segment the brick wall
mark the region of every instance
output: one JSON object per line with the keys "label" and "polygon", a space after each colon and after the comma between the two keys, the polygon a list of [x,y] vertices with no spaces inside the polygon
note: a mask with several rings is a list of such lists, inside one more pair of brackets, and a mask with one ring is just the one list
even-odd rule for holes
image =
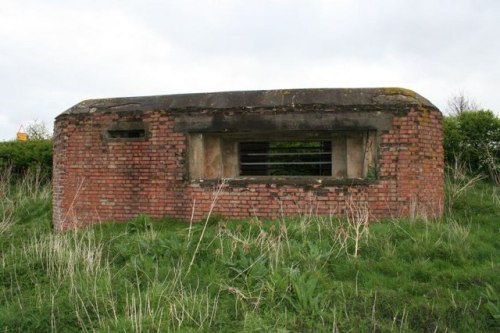
{"label": "brick wall", "polygon": [[[251,216],[276,218],[282,216],[310,214],[328,215],[332,214],[343,215],[351,203],[367,203],[372,218],[378,218],[408,216],[417,216],[429,218],[441,216],[443,209],[444,192],[443,157],[441,113],[437,111],[411,109],[408,115],[393,117],[393,129],[381,134],[381,141],[379,145],[379,169],[378,180],[370,184],[323,186],[319,184],[301,186],[270,184],[251,184],[241,187],[234,187],[230,185],[224,185],[225,190],[218,195],[217,202],[213,212],[224,216],[245,217]],[[187,187],[188,196],[195,204],[196,218],[201,218],[209,209],[217,186],[208,187],[198,184]]]}
{"label": "brick wall", "polygon": [[[193,214],[195,220],[199,220],[209,212],[218,184],[211,182],[190,182],[188,172],[187,137],[185,133],[175,131],[175,114],[164,110],[138,112],[103,111],[99,112],[63,115],[58,118],[55,125],[54,152],[54,224],[57,230],[112,220],[124,221],[143,213],[160,218],[166,216],[189,220]],[[366,203],[373,218],[420,215],[428,217],[440,216],[443,209],[443,159],[441,113],[435,109],[412,107],[406,112],[395,113],[392,119],[392,129],[379,133],[378,156],[378,180],[364,184],[324,185],[320,183],[301,185],[265,183],[223,184],[212,213],[230,217],[246,217],[251,216],[271,218],[300,214],[343,215],[350,202]],[[112,123],[142,121],[148,125],[149,138],[108,140],[103,133]]]}

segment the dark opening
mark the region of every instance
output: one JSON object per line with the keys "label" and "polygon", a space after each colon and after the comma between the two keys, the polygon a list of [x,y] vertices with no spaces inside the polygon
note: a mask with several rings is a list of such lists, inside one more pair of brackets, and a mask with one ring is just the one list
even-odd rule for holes
{"label": "dark opening", "polygon": [[145,130],[143,129],[129,129],[125,130],[108,130],[108,134],[110,138],[144,138],[145,136]]}
{"label": "dark opening", "polygon": [[240,175],[244,176],[257,175],[284,176],[300,176],[304,175],[319,176],[331,176],[332,168],[331,141],[273,141],[269,142],[239,142],[240,171]]}

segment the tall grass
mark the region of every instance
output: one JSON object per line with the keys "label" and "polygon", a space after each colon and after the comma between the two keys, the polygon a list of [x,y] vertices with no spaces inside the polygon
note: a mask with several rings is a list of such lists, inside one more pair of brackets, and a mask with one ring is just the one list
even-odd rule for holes
{"label": "tall grass", "polygon": [[14,209],[14,205],[10,195],[11,187],[10,181],[11,177],[11,168],[7,168],[5,169],[0,169],[0,236],[7,231],[10,227],[12,223]]}
{"label": "tall grass", "polygon": [[15,219],[20,217],[22,212],[30,215],[31,206],[35,205],[37,209],[44,208],[37,204],[43,202],[43,206],[50,205],[51,195],[51,185],[43,175],[40,168],[28,169],[23,177],[18,177],[13,174],[12,167],[7,167],[0,170],[0,236],[8,231],[12,225]]}
{"label": "tall grass", "polygon": [[[498,213],[500,206],[496,189],[478,180],[468,185],[457,195],[451,194],[452,207],[445,218],[438,220],[388,220],[368,225],[368,206],[351,204],[348,218],[317,216],[310,210],[296,217],[269,221],[254,217],[243,221],[234,221],[212,216],[199,223],[187,224],[172,220],[155,221],[146,216],[139,216],[129,223],[106,224],[64,233],[54,233],[50,227],[50,188],[33,175],[20,181],[7,180],[0,183],[2,203],[0,214],[7,222],[0,235],[0,332],[79,331],[89,332],[130,331],[139,332],[274,331],[391,332],[494,331],[499,329]],[[448,194],[456,190],[448,185]]]}

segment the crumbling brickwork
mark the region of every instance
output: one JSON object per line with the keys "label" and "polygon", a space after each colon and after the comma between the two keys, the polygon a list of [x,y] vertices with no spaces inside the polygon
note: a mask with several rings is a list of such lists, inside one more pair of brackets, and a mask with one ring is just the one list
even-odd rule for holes
{"label": "crumbling brickwork", "polygon": [[[56,119],[54,145],[54,227],[59,230],[108,221],[126,221],[142,213],[157,217],[172,217],[187,220],[198,220],[207,214],[216,198],[212,213],[235,218],[252,217],[274,218],[299,214],[342,215],[350,203],[366,203],[373,219],[417,215],[432,217],[441,216],[443,208],[443,172],[442,115],[432,104],[409,89],[374,89],[335,89],[215,93],[95,100],[85,101],[68,110]],[[349,170],[342,176],[273,176],[247,177],[238,174],[238,142],[256,135],[258,139],[301,136],[310,141],[316,132],[332,141],[332,169],[350,165],[348,160],[358,152],[364,152],[357,176],[349,176]],[[350,134],[358,130],[369,131],[374,148],[358,144],[356,150],[349,148]],[[335,148],[339,141],[348,152],[343,157]],[[215,176],[219,167],[225,169]],[[214,197],[218,186],[222,190]]]}

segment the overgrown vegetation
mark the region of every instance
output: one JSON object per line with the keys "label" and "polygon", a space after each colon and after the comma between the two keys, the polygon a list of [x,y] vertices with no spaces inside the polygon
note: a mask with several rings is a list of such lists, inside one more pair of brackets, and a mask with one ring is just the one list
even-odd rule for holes
{"label": "overgrown vegetation", "polygon": [[37,172],[39,176],[43,178],[47,181],[50,181],[52,174],[52,168],[53,148],[52,135],[44,121],[34,120],[27,125],[26,130],[28,141],[0,141],[0,170],[8,168],[13,176],[18,177],[22,177],[27,173]]}
{"label": "overgrown vegetation", "polygon": [[12,174],[17,177],[22,176],[28,172],[34,172],[38,169],[41,176],[49,180],[51,179],[52,171],[52,159],[53,155],[52,146],[52,140],[30,140],[25,142],[17,141],[12,141],[0,142],[0,169],[11,168]]}
{"label": "overgrown vegetation", "polygon": [[500,185],[500,119],[491,111],[478,110],[480,111],[463,111],[455,115],[444,118],[444,143],[446,164],[456,171],[460,171],[469,175],[476,175],[480,174],[485,175],[497,185]]}
{"label": "overgrown vegetation", "polygon": [[388,220],[367,224],[367,206],[352,205],[347,219],[314,216],[306,208],[303,215],[295,218],[271,221],[253,218],[245,221],[235,221],[212,217],[201,223],[189,225],[173,220],[155,221],[144,215],[124,224],[107,224],[80,230],[56,233],[52,230],[50,176],[52,156],[52,141],[0,142],[0,332],[93,331],[180,332],[233,331],[427,332],[500,332],[499,231],[500,194],[498,186],[499,150],[499,119],[489,111],[470,112],[470,101],[461,98],[452,117],[445,117],[445,147],[448,170],[446,212],[442,219],[429,221],[421,219]]}
{"label": "overgrown vegetation", "polygon": [[145,215],[125,224],[109,224],[55,234],[51,229],[50,188],[29,175],[14,185],[8,172],[3,172],[0,184],[0,332],[89,331],[184,332],[233,331],[434,332],[491,332],[499,330],[500,284],[498,228],[499,190],[480,180],[460,183],[447,189],[452,210],[445,218],[437,221],[413,220],[388,220],[366,225],[366,208],[353,206],[348,220],[304,214],[292,219],[269,221],[255,218],[240,222],[215,218],[191,225],[171,220],[154,221]]}

